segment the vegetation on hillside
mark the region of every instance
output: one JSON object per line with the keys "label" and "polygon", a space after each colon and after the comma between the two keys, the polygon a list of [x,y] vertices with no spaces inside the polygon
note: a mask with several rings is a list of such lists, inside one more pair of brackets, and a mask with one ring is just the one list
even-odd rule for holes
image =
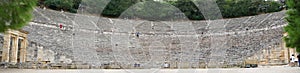
{"label": "vegetation on hillside", "polygon": [[112,17],[119,17],[121,14],[122,13],[131,6],[139,2],[139,0],[111,0],[108,4],[104,9],[102,13],[103,16]]}
{"label": "vegetation on hillside", "polygon": [[289,9],[286,14],[289,15],[286,18],[286,22],[287,20],[288,24],[284,29],[288,34],[288,35],[284,37],[285,43],[286,41],[286,46],[292,48],[296,48],[296,51],[299,52],[300,52],[300,1],[298,0],[287,0],[287,4]]}
{"label": "vegetation on hillside", "polygon": [[24,26],[30,21],[31,21],[33,8],[36,6],[37,0],[2,0],[0,3],[0,32],[4,32],[9,29],[19,29]]}
{"label": "vegetation on hillside", "polygon": [[[216,4],[217,3],[222,14],[224,18],[231,18],[236,17],[247,16],[256,15],[262,13],[276,12],[282,10],[281,4],[277,2],[272,1],[258,0],[216,0]],[[95,13],[103,13],[100,15],[108,17],[113,17],[117,18],[118,17],[126,10],[130,7],[140,2],[147,1],[154,1],[152,0],[112,0],[105,6],[101,6],[101,4],[93,6],[94,10],[90,12]],[[205,19],[202,14],[200,10],[197,7],[192,0],[178,0],[176,1],[171,1],[159,2],[162,3],[167,3],[176,7],[180,9],[189,19],[194,20],[203,20]],[[82,1],[87,1],[89,0],[40,0],[40,5],[43,5],[49,8],[57,10],[65,10],[71,12],[76,13],[76,11],[81,2]],[[143,10],[147,10],[147,3],[144,3],[144,5],[140,5],[140,8],[135,8],[138,9]],[[194,2],[197,3],[202,1],[198,0]],[[98,9],[97,8],[105,9],[103,11]],[[91,4],[93,1],[99,1],[97,0],[91,0]],[[169,10],[171,9],[164,8],[162,9]],[[93,2],[95,3],[99,3],[100,2]],[[103,12],[96,12],[98,11],[102,11]],[[177,13],[175,12],[169,12],[172,13]],[[139,17],[143,17],[141,16],[136,16]]]}
{"label": "vegetation on hillside", "polygon": [[80,3],[81,3],[81,0],[39,0],[39,3],[37,3],[41,6],[45,6],[52,9],[57,10],[61,10],[68,11],[74,13],[76,13]]}
{"label": "vegetation on hillside", "polygon": [[280,7],[281,6],[283,6],[277,2],[272,1],[256,0],[247,0],[235,1],[237,2],[233,1],[218,0],[217,2],[224,18],[230,18],[234,17],[247,16],[256,15],[262,13],[276,12],[281,10]]}

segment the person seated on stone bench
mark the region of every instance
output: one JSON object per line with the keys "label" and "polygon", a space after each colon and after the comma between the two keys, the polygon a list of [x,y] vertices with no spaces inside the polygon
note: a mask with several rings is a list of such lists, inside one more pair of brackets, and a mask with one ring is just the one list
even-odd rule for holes
{"label": "person seated on stone bench", "polygon": [[136,63],[135,62],[134,67],[140,67],[140,64]]}
{"label": "person seated on stone bench", "polygon": [[296,60],[294,54],[292,54],[292,56],[290,58],[290,66],[294,67],[295,66],[295,62]]}
{"label": "person seated on stone bench", "polygon": [[42,67],[42,63],[39,62],[35,65],[37,65],[37,69],[40,69]]}
{"label": "person seated on stone bench", "polygon": [[7,69],[9,64],[8,62],[1,62],[0,64],[1,68]]}
{"label": "person seated on stone bench", "polygon": [[166,63],[164,64],[164,68],[170,68],[170,64]]}
{"label": "person seated on stone bench", "polygon": [[23,69],[24,66],[22,62],[18,63],[17,64],[19,69]]}
{"label": "person seated on stone bench", "polygon": [[136,32],[136,37],[139,38],[140,33],[138,32]]}
{"label": "person seated on stone bench", "polygon": [[134,67],[137,67],[137,63],[136,64],[135,62]]}

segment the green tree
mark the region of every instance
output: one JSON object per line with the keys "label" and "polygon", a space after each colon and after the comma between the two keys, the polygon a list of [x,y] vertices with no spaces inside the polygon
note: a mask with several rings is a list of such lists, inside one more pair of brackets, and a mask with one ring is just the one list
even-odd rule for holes
{"label": "green tree", "polygon": [[0,32],[3,32],[7,30],[8,29],[19,29],[27,24],[28,24],[29,21],[31,21],[33,8],[36,6],[37,2],[36,0],[1,0],[0,5]]}
{"label": "green tree", "polygon": [[287,12],[288,17],[287,15],[286,20],[288,23],[288,24],[284,29],[286,33],[287,31],[288,36],[285,36],[284,39],[286,43],[286,46],[292,48],[296,48],[297,52],[300,52],[300,1],[298,0],[287,0],[287,4],[289,9]]}
{"label": "green tree", "polygon": [[102,13],[103,16],[114,17],[119,17],[123,11],[127,10],[128,8],[137,3],[141,1],[139,0],[111,0],[108,4],[104,9]]}
{"label": "green tree", "polygon": [[73,7],[75,4],[74,0],[45,0],[44,3],[46,6],[50,8],[55,10],[59,10],[63,9],[64,10],[68,10],[68,11],[72,9],[73,9]]}

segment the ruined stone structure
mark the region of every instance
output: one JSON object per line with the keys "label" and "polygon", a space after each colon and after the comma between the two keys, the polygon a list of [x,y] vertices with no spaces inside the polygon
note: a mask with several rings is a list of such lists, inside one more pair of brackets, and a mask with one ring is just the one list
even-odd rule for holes
{"label": "ruined stone structure", "polygon": [[3,48],[1,50],[1,58],[0,58],[2,62],[8,62],[14,64],[24,62],[26,61],[27,41],[27,36],[28,32],[24,31],[8,30],[9,31],[5,32],[4,36],[4,40],[1,41],[1,42],[3,46]]}
{"label": "ruined stone structure", "polygon": [[[276,64],[284,64],[288,63],[287,49],[282,42],[283,28],[287,23],[284,21],[285,11],[278,12],[247,17],[229,19],[205,21],[155,21],[137,20],[115,19],[67,13],[63,13],[49,10],[44,10],[36,8],[34,12],[35,19],[22,29],[31,33],[28,34],[28,44],[26,56],[26,61],[39,62],[49,62],[52,64],[70,64],[72,68],[81,68],[85,67],[94,68],[105,68],[109,66],[116,68],[136,68],[134,64],[141,65],[137,68],[162,68],[165,63],[169,64],[171,68],[183,68],[230,67],[239,67],[246,59],[254,59],[259,61],[263,65],[275,63]],[[138,38],[136,33],[140,33]],[[63,27],[59,28],[61,24]]]}

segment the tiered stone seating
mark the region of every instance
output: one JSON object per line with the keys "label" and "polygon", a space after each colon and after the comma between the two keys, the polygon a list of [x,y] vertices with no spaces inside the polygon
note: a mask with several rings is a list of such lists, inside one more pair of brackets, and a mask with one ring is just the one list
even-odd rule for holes
{"label": "tiered stone seating", "polygon": [[[203,21],[168,21],[156,22],[141,20],[132,20],[114,19],[99,17],[72,14],[46,10],[37,9],[34,13],[35,17],[32,23],[22,29],[30,32],[28,36],[29,40],[43,45],[45,50],[51,50],[55,52],[55,60],[58,60],[62,56],[66,56],[73,61],[81,61],[90,65],[97,65],[116,63],[124,68],[131,68],[134,63],[141,63],[143,68],[148,68],[159,67],[163,65],[165,61],[169,62],[174,69],[176,66],[181,65],[186,68],[197,67],[206,67],[211,62],[215,62],[222,66],[218,67],[229,66],[237,66],[243,63],[244,59],[260,53],[262,49],[282,42],[281,38],[283,33],[282,27],[274,28],[269,27],[281,26],[286,24],[282,18],[284,15],[285,11],[248,17],[226,19],[222,22],[221,20]],[[52,23],[63,23],[66,30],[60,29],[58,25]],[[220,24],[223,23],[223,25],[217,28],[214,24]],[[141,33],[139,37],[135,36],[137,32]],[[259,23],[266,17],[268,17],[261,24]],[[74,21],[77,24],[73,24]]]}

